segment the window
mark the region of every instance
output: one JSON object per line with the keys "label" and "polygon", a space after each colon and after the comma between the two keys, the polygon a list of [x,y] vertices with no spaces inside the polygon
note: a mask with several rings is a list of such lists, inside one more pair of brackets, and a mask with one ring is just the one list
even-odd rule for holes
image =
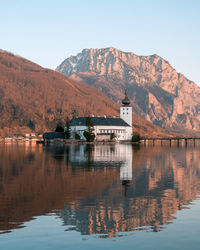
{"label": "window", "polygon": [[125,114],[123,111],[123,116]]}
{"label": "window", "polygon": [[128,111],[128,108],[127,109]]}
{"label": "window", "polygon": [[128,116],[128,111],[127,114]]}

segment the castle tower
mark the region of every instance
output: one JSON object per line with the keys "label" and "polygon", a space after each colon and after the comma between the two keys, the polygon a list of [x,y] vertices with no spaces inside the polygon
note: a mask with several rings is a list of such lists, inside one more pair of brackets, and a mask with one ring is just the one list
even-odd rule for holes
{"label": "castle tower", "polygon": [[128,97],[127,91],[125,91],[125,97],[122,101],[122,104],[120,108],[120,118],[122,119],[132,127],[132,108],[130,104],[130,101]]}

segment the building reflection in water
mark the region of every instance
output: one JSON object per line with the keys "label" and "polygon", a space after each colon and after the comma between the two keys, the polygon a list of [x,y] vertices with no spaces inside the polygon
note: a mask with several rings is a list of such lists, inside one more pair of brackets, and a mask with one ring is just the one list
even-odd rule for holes
{"label": "building reflection in water", "polygon": [[0,229],[2,233],[13,229],[22,227],[24,222],[31,220],[34,216],[38,216],[53,212],[60,216],[63,221],[66,230],[75,230],[85,234],[97,234],[101,233],[102,237],[112,237],[124,232],[143,229],[157,231],[161,230],[166,225],[174,221],[177,210],[184,208],[200,194],[200,168],[199,164],[200,152],[197,148],[140,147],[133,147],[129,145],[117,144],[115,145],[79,145],[52,147],[54,146],[45,147],[1,146],[0,151]]}

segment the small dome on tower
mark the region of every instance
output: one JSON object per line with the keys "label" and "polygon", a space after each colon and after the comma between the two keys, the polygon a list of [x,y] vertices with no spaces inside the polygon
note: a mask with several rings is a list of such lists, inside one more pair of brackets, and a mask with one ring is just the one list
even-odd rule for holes
{"label": "small dome on tower", "polygon": [[125,97],[122,101],[122,104],[125,105],[130,105],[130,101],[128,97],[127,91],[125,91]]}

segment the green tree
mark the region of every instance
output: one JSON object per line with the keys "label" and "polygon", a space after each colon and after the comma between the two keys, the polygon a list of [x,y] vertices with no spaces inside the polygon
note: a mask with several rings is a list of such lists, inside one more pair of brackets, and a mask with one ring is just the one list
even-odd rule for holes
{"label": "green tree", "polygon": [[70,139],[71,135],[70,122],[69,118],[67,116],[66,120],[66,124],[65,137],[66,139]]}
{"label": "green tree", "polygon": [[55,132],[64,132],[64,128],[63,127],[59,122],[56,127]]}
{"label": "green tree", "polygon": [[95,138],[95,134],[93,133],[87,132],[89,131],[84,131],[84,134],[83,134],[87,141],[88,142],[93,142]]}
{"label": "green tree", "polygon": [[87,117],[86,120],[87,131],[84,131],[84,136],[88,142],[93,142],[95,138],[95,134],[93,133],[94,129],[94,127],[91,117]]}
{"label": "green tree", "polygon": [[92,133],[94,131],[94,127],[91,117],[86,117],[86,125],[88,129],[88,132]]}
{"label": "green tree", "polygon": [[132,141],[133,142],[139,142],[141,138],[140,134],[136,132],[134,134],[133,132]]}

